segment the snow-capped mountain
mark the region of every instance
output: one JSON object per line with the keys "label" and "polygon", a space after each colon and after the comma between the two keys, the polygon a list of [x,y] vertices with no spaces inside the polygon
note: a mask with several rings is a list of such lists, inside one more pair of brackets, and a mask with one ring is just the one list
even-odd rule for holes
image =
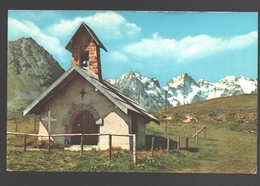
{"label": "snow-capped mountain", "polygon": [[165,87],[160,87],[159,81],[155,78],[144,77],[138,72],[131,71],[130,73],[122,75],[121,77],[115,80],[105,79],[112,84],[120,90],[126,95],[130,98],[139,103],[146,109],[149,110],[160,108],[176,106],[195,102],[214,98],[226,96],[230,96],[242,94],[247,94],[257,91],[257,79],[252,79],[247,77],[241,76],[237,77],[233,76],[228,76],[219,80],[219,81],[215,83],[211,83],[206,81],[202,79],[197,82],[190,76],[186,73],[184,73],[179,76],[173,78],[169,81]]}
{"label": "snow-capped mountain", "polygon": [[205,99],[205,96],[201,90],[201,89],[197,82],[195,82],[193,78],[188,75],[187,73],[183,73],[183,74],[175,78],[173,78],[169,81],[164,89],[168,92],[167,97],[168,101],[172,104],[170,105],[176,106],[190,103],[203,100]]}
{"label": "snow-capped mountain", "polygon": [[258,83],[257,84],[257,79],[252,79],[247,77],[241,76],[237,77],[233,76],[228,76],[226,77],[221,79],[216,83],[210,83],[203,80],[199,80],[198,83],[201,88],[203,88],[207,95],[206,99],[208,99],[226,96],[232,96],[242,94],[249,94],[257,91]]}
{"label": "snow-capped mountain", "polygon": [[[161,90],[159,82],[156,78],[152,78],[144,77],[138,72],[131,71],[130,73],[123,75],[119,78],[115,80],[107,79],[105,80],[112,84],[125,94],[127,96],[144,107],[145,109],[149,110],[159,108],[163,108],[165,105],[165,92],[162,88]],[[172,105],[166,99],[166,106],[169,107]]]}

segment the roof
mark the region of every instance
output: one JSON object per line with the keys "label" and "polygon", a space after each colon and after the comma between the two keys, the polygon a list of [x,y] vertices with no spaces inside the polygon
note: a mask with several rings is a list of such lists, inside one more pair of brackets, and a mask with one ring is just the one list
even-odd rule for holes
{"label": "roof", "polygon": [[62,93],[64,88],[70,84],[70,82],[78,76],[82,76],[85,79],[97,89],[120,109],[126,114],[133,112],[142,115],[148,122],[153,121],[159,124],[159,120],[149,113],[138,104],[126,96],[120,91],[115,87],[109,83],[103,80],[99,80],[95,74],[89,70],[86,70],[75,64],[70,69],[65,72],[49,87],[37,98],[23,111],[23,116],[29,113],[38,113],[41,108],[45,106],[58,95]]}
{"label": "roof", "polygon": [[104,49],[107,53],[107,49],[105,47],[93,31],[90,27],[83,22],[82,23],[77,30],[73,36],[69,41],[65,48],[70,51],[72,51],[72,44],[73,40],[77,37],[79,32],[80,32],[80,30],[84,29],[88,32],[95,42],[99,47]]}

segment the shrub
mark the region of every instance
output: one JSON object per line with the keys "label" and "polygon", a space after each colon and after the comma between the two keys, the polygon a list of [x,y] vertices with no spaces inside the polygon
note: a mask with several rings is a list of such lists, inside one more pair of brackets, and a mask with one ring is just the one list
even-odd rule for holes
{"label": "shrub", "polygon": [[[32,145],[36,148],[46,148],[44,149],[48,148],[48,142],[49,144],[48,140],[39,140],[37,141]],[[50,140],[50,148],[53,149],[61,149],[65,147],[62,145],[60,145],[56,143],[52,140]]]}

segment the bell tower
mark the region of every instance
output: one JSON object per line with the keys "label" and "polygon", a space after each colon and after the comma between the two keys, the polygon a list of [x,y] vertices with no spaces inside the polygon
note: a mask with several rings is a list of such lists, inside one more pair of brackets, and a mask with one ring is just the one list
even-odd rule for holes
{"label": "bell tower", "polygon": [[71,67],[72,66],[76,64],[87,70],[89,70],[93,72],[93,73],[97,75],[98,79],[102,80],[102,74],[100,56],[100,48],[103,48],[107,53],[107,50],[98,38],[90,27],[89,27],[83,22],[79,27],[73,36],[68,43],[65,48],[72,53]]}

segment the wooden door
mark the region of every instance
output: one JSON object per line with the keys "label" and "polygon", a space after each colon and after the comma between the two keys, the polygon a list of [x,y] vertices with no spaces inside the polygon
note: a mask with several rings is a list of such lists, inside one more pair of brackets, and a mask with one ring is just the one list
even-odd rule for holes
{"label": "wooden door", "polygon": [[[83,133],[87,134],[98,133],[99,131],[99,126],[95,124],[95,119],[92,114],[88,111],[82,111],[76,115],[73,121],[72,128],[72,133]],[[83,140],[83,144],[86,145],[97,145],[98,141],[98,136],[96,135],[94,136],[84,136]],[[74,144],[80,144],[81,136],[73,136],[75,137],[71,137],[71,143]]]}

